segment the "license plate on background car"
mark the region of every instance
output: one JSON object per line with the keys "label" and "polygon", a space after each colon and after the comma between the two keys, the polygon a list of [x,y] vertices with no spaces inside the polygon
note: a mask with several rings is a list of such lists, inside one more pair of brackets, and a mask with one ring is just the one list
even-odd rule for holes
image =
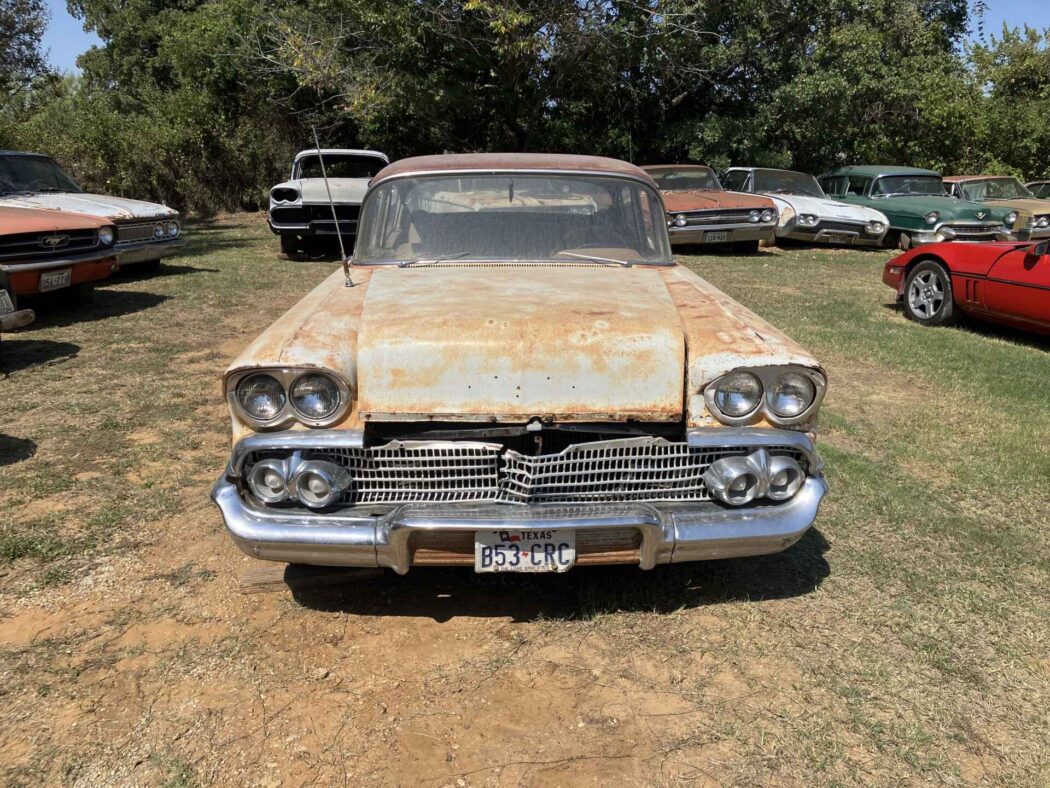
{"label": "license plate on background car", "polygon": [[69,268],[56,271],[46,271],[41,273],[39,283],[39,291],[44,292],[69,286],[71,282],[71,269],[67,269]]}
{"label": "license plate on background car", "polygon": [[706,232],[704,235],[704,242],[715,243],[726,242],[728,239],[728,231],[719,231],[717,232]]}
{"label": "license plate on background car", "polygon": [[575,561],[575,531],[570,529],[554,530],[516,530],[478,531],[475,535],[475,571],[480,573],[489,572],[564,572],[571,568]]}

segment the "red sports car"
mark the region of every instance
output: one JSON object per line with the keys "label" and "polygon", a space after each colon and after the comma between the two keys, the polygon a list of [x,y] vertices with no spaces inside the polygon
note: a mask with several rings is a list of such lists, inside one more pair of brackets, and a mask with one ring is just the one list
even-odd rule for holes
{"label": "red sports car", "polygon": [[951,324],[963,313],[1008,326],[1050,334],[1050,240],[1036,244],[1011,242],[961,244],[940,243],[914,248],[890,260],[885,267],[882,281],[895,289],[908,317],[921,324],[938,326]]}

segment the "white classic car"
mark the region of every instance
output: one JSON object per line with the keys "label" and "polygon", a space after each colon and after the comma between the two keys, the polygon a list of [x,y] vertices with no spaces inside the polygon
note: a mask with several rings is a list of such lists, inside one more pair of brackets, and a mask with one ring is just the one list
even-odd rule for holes
{"label": "white classic car", "polygon": [[116,241],[113,248],[121,266],[136,264],[149,269],[158,269],[161,258],[173,255],[182,244],[179,213],[166,205],[130,199],[83,192],[74,180],[51,157],[36,153],[0,151],[0,206],[34,208],[84,214],[110,220],[116,227]]}
{"label": "white classic car", "polygon": [[[270,192],[268,223],[272,231],[280,236],[281,251],[289,255],[317,253],[326,245],[330,247],[337,241],[336,232],[341,234],[348,253],[353,247],[361,203],[371,178],[389,162],[386,155],[377,151],[352,149],[311,149],[298,152],[293,161],[290,179],[273,187]],[[338,225],[333,217],[333,202]],[[326,187],[324,175],[329,179]]]}
{"label": "white classic car", "polygon": [[775,237],[805,242],[866,246],[880,246],[889,228],[888,218],[882,213],[870,208],[845,203],[828,198],[815,177],[800,172],[780,169],[748,167],[734,167],[727,170],[722,179],[724,187],[730,191],[761,194],[773,200],[779,209],[779,220],[775,232]]}
{"label": "white classic car", "polygon": [[793,340],[673,259],[658,186],[644,170],[624,162],[598,157],[543,154],[475,154],[404,159],[377,174],[364,198],[354,256],[251,343],[227,370],[222,382],[234,425],[231,460],[211,493],[236,544],[252,557],[293,563],[386,567],[403,574],[416,565],[466,565],[478,571],[558,572],[582,564],[625,563],[649,569],[659,564],[777,552],[797,542],[813,522],[826,487],[813,433],[827,381],[819,363]]}

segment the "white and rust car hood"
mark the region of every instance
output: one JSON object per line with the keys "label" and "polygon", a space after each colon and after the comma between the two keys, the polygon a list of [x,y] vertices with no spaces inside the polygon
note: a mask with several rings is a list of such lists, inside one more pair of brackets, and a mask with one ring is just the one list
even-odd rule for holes
{"label": "white and rust car hood", "polygon": [[345,287],[342,271],[333,274],[252,343],[227,371],[273,367],[319,367],[344,375],[357,398],[350,420],[524,422],[534,417],[557,421],[687,421],[693,425],[713,424],[704,411],[702,386],[739,366],[793,364],[819,368],[814,359],[782,333],[682,266],[621,267],[592,265],[448,264],[416,267],[353,267],[353,287]]}
{"label": "white and rust car hood", "polygon": [[116,221],[165,218],[179,216],[177,211],[165,205],[132,199],[87,193],[71,192],[25,192],[0,196],[0,205],[62,211],[91,215]]}
{"label": "white and rust car hood", "polygon": [[[370,179],[362,178],[328,178],[328,184],[331,190],[332,201],[338,204],[360,204],[369,186]],[[301,196],[299,202],[306,204],[328,204],[329,200],[324,178],[306,178],[286,181],[271,188],[271,194],[278,189],[295,189]],[[297,203],[277,203],[271,199],[271,207],[279,205],[293,205]]]}

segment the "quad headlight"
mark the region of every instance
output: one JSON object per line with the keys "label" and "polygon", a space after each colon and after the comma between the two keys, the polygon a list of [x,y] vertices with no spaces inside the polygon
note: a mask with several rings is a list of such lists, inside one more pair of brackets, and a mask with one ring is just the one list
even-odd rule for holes
{"label": "quad headlight", "polygon": [[678,214],[674,219],[674,225],[678,227],[685,227],[687,224],[687,217],[683,214]]}
{"label": "quad headlight", "polygon": [[270,374],[262,373],[248,376],[242,379],[236,387],[236,400],[245,414],[255,421],[260,422],[270,422],[277,418],[284,409],[287,399],[285,390],[281,382]]}
{"label": "quad headlight", "polygon": [[817,215],[809,214],[800,214],[798,218],[798,225],[805,227],[815,227],[819,222],[819,218]]}
{"label": "quad headlight", "polygon": [[813,402],[816,394],[814,385],[808,377],[794,372],[787,372],[778,376],[774,384],[766,391],[766,401],[771,412],[780,418],[794,418],[806,411]]}
{"label": "quad headlight", "polygon": [[164,223],[157,223],[153,229],[153,234],[155,239],[161,239],[165,237],[167,233],[166,227]]}
{"label": "quad headlight", "polygon": [[776,212],[771,209],[764,209],[761,213],[761,221],[764,223],[769,223],[775,220],[776,216]]}
{"label": "quad headlight", "polygon": [[868,234],[875,235],[882,233],[886,230],[886,224],[878,220],[868,221],[865,227],[865,230]]}
{"label": "quad headlight", "polygon": [[1035,225],[1040,228],[1045,228],[1050,226],[1050,215],[1038,216],[1035,222]]}
{"label": "quad headlight", "polygon": [[750,372],[740,371],[727,374],[715,382],[713,394],[714,404],[720,412],[734,419],[744,417],[755,411],[761,402],[763,389],[760,379]]}
{"label": "quad headlight", "polygon": [[115,240],[115,228],[110,226],[100,228],[98,235],[99,243],[104,246],[109,246],[113,244]]}
{"label": "quad headlight", "polygon": [[1012,211],[1005,216],[1003,221],[1004,225],[1008,227],[1012,227],[1018,218],[1018,214],[1016,211]]}
{"label": "quad headlight", "polygon": [[738,369],[721,376],[708,385],[703,392],[708,412],[722,423],[732,425],[752,423],[762,416],[777,426],[789,426],[809,419],[819,406],[826,388],[826,379],[819,370],[797,366],[784,365]]}
{"label": "quad headlight", "polygon": [[755,223],[761,222],[762,216],[762,212],[756,209],[750,211],[748,217],[750,222]]}
{"label": "quad headlight", "polygon": [[312,420],[322,420],[328,417],[338,409],[341,403],[341,396],[339,388],[333,379],[325,374],[315,373],[310,373],[301,376],[293,383],[290,393],[292,405],[298,413]]}
{"label": "quad headlight", "polygon": [[325,371],[294,369],[276,369],[247,373],[239,377],[233,375],[228,386],[228,398],[235,412],[258,429],[273,429],[296,421],[304,425],[322,427],[335,423],[349,408],[351,398],[349,386],[340,378]]}
{"label": "quad headlight", "polygon": [[940,217],[940,213],[936,211],[932,211],[925,215],[924,219],[927,225],[932,225],[936,224]]}
{"label": "quad headlight", "polygon": [[176,221],[169,221],[166,226],[167,234],[169,238],[177,238],[181,231],[180,224]]}
{"label": "quad headlight", "polygon": [[276,202],[294,202],[298,200],[300,196],[299,192],[295,189],[286,187],[279,187],[272,190],[271,195],[272,199]]}

